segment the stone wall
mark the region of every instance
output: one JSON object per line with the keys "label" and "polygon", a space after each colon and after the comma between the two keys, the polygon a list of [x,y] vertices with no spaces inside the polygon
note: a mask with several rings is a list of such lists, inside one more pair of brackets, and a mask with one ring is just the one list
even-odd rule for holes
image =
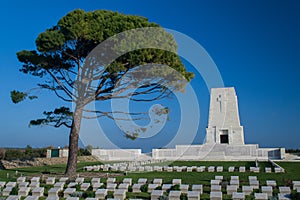
{"label": "stone wall", "polygon": [[[24,161],[16,160],[11,161],[1,160],[0,163],[0,168],[5,169],[11,169],[27,167],[40,166],[44,166],[60,164],[66,164],[68,158],[35,158],[32,160],[28,160]],[[95,162],[98,160],[91,156],[81,156],[77,158],[79,162]]]}
{"label": "stone wall", "polygon": [[106,161],[120,161],[124,160],[127,161],[139,159],[142,157],[141,149],[92,149],[92,155],[96,157],[101,160]]}

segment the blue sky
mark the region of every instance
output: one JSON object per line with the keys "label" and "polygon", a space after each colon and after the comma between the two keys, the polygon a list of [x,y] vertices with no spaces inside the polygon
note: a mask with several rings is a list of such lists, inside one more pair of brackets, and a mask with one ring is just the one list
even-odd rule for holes
{"label": "blue sky", "polygon": [[[35,40],[39,33],[57,23],[59,19],[72,10],[79,8],[89,11],[101,9],[106,9],[120,12],[125,14],[142,15],[166,28],[175,30],[185,34],[194,39],[206,49],[218,67],[226,86],[235,86],[238,97],[241,122],[244,127],[246,143],[257,143],[263,147],[276,147],[299,148],[300,132],[298,127],[300,120],[300,11],[300,2],[296,0],[278,1],[267,0],[241,1],[237,0],[221,1],[206,1],[192,0],[182,1],[166,0],[162,1],[154,0],[135,1],[131,0],[109,0],[69,1],[63,0],[41,1],[28,1],[14,0],[10,1],[2,1],[0,8],[1,29],[0,36],[0,61],[1,86],[0,98],[1,116],[0,146],[13,147],[23,147],[29,144],[35,147],[52,145],[57,146],[65,146],[68,142],[68,130],[63,128],[59,129],[48,127],[36,128],[28,128],[29,120],[41,117],[43,110],[51,110],[62,103],[52,95],[42,91],[38,100],[25,102],[15,105],[10,101],[10,91],[16,89],[25,91],[35,86],[40,80],[24,75],[18,71],[21,65],[16,58],[16,52],[25,49],[31,50],[35,48]],[[112,121],[101,119],[100,123],[108,134],[110,139],[119,146],[143,148],[146,152],[153,147],[159,147],[168,141],[178,126],[178,102],[174,101],[170,102],[164,101],[173,108],[170,121],[160,134],[150,140],[142,140],[130,141],[122,136]],[[196,73],[196,77],[192,82],[192,86],[197,92],[201,113],[199,130],[194,143],[202,143],[204,138],[208,115],[209,103],[209,93],[200,75]],[[196,71],[189,63],[184,62],[190,71]]]}

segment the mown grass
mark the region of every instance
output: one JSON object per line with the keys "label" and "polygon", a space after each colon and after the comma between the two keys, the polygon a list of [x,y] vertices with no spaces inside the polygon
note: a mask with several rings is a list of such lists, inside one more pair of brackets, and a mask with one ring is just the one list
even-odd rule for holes
{"label": "mown grass", "polygon": [[[203,184],[205,193],[201,195],[201,199],[209,199],[209,190],[210,180],[214,178],[217,175],[222,175],[225,181],[229,181],[231,176],[239,176],[240,181],[240,185],[249,185],[248,176],[257,176],[260,183],[260,185],[266,185],[266,180],[276,180],[278,186],[291,186],[293,180],[300,180],[300,162],[278,162],[278,164],[284,168],[286,172],[278,174],[274,173],[265,173],[263,168],[272,166],[267,162],[259,162],[259,166],[262,172],[258,173],[248,172],[242,173],[237,171],[233,172],[228,172],[228,167],[233,166],[237,167],[241,166],[245,166],[248,168],[251,166],[255,166],[255,162],[215,162],[193,161],[176,161],[171,165],[176,166],[223,166],[224,170],[223,172],[212,172],[214,173],[206,172],[154,172],[132,173],[127,173],[125,176],[122,172],[118,174],[121,175],[117,177],[117,182],[121,182],[125,178],[132,178],[135,184],[139,178],[147,178],[149,183],[155,178],[162,178],[164,183],[172,183],[172,179],[178,178],[182,179],[182,183],[191,185],[194,184]],[[15,169],[13,170],[0,170],[0,181],[16,181],[16,178],[22,174],[25,176],[39,175],[41,176],[46,173],[53,176],[58,175],[63,175],[66,165],[53,165],[51,166],[47,166]],[[149,193],[127,193],[127,198],[134,198],[149,199],[150,195]],[[78,163],[77,171],[81,173],[87,173],[82,171],[84,166],[102,164],[98,162],[94,162],[92,163]],[[230,199],[232,196],[224,194],[222,199]],[[46,187],[45,194],[50,187],[42,183],[42,187]],[[278,189],[274,189],[274,194],[278,194]],[[252,199],[254,195],[246,197],[246,199]],[[100,182],[106,182],[105,177]],[[107,174],[107,172],[98,172],[99,174],[103,173]],[[19,172],[16,175],[16,169]],[[87,178],[85,182],[90,181]],[[7,178],[7,173],[10,176]],[[255,191],[260,193],[260,190]],[[225,194],[225,188],[223,188]]]}

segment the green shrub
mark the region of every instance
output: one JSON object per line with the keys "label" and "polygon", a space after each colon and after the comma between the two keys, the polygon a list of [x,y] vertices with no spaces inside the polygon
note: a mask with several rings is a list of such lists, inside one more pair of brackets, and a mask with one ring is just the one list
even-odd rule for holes
{"label": "green shrub", "polygon": [[146,184],[142,185],[140,189],[142,193],[143,192],[148,192],[148,186],[149,185]]}
{"label": "green shrub", "polygon": [[18,195],[18,188],[17,187],[13,187],[11,193],[10,191],[10,195]]}
{"label": "green shrub", "polygon": [[293,190],[291,193],[291,199],[294,200],[299,200],[300,198],[300,193],[296,192],[298,191]]}

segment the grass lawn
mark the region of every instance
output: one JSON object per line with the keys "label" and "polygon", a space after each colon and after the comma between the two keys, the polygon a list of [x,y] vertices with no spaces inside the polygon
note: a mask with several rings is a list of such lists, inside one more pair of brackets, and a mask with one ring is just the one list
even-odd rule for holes
{"label": "grass lawn", "polygon": [[[246,165],[247,169],[251,166],[255,166],[255,162],[215,162],[193,161],[177,161],[172,164],[174,166],[223,166],[225,172],[215,172],[211,173],[207,172],[143,172],[129,173],[126,175],[119,173],[117,178],[117,182],[121,182],[125,178],[132,178],[134,184],[140,178],[147,178],[149,183],[155,178],[162,178],[164,183],[171,183],[173,179],[178,178],[182,179],[182,184],[190,184],[190,188],[192,184],[203,184],[205,193],[201,195],[201,199],[209,199],[209,190],[210,180],[214,178],[217,175],[222,175],[225,181],[229,181],[231,176],[239,176],[240,181],[240,185],[249,185],[248,176],[257,176],[260,183],[260,185],[266,185],[266,180],[276,180],[278,186],[291,186],[292,180],[296,180],[300,181],[300,162],[279,162],[277,163],[285,169],[286,173],[274,174],[276,173],[265,173],[263,168],[272,166],[267,162],[258,162],[261,169],[260,173],[247,172],[243,173],[237,172],[227,172],[229,166],[233,166],[237,167]],[[30,176],[34,175],[41,176],[44,174],[50,176],[63,175],[66,165],[52,165],[54,166],[49,166],[26,168],[10,170],[0,170],[0,181],[16,181],[16,178],[22,174],[25,176]],[[142,198],[146,199],[149,198],[150,193],[127,193],[127,196],[131,198]],[[78,163],[78,173],[87,174],[90,172],[83,172],[82,169],[85,166],[102,164],[98,162],[94,162],[92,163]],[[108,174],[105,172],[93,172],[93,175],[97,176]],[[101,178],[101,182],[106,182],[105,178]],[[91,179],[87,178],[84,182],[88,182]],[[43,187],[50,188],[46,185],[42,184]],[[227,199],[225,194],[224,194],[222,198]],[[16,170],[18,171],[18,175],[16,175]],[[275,188],[274,192],[278,193]],[[9,174],[9,178],[7,178],[7,174]],[[224,192],[227,191],[223,187]],[[255,192],[260,192],[259,190]]]}

